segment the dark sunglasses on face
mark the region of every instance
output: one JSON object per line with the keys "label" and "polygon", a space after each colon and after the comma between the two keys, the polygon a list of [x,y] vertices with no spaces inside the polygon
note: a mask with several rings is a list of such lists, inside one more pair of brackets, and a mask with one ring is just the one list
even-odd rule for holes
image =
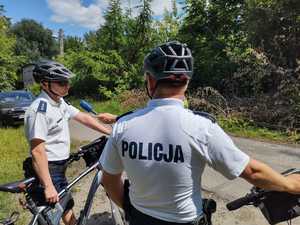
{"label": "dark sunglasses on face", "polygon": [[60,86],[62,87],[65,86],[69,85],[69,81],[55,81],[55,83],[56,83]]}

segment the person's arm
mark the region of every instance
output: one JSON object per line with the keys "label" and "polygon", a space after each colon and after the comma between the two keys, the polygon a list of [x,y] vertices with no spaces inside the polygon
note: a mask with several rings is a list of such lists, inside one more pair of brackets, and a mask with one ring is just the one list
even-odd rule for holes
{"label": "person's arm", "polygon": [[117,120],[117,115],[115,115],[108,113],[101,113],[95,116],[102,122],[107,124],[111,124],[116,122]]}
{"label": "person's arm", "polygon": [[294,194],[300,194],[300,175],[295,175],[297,174],[291,175],[286,177],[278,173],[271,168],[267,165],[263,163],[253,159],[251,159],[246,167],[240,176],[246,180],[250,183],[257,187],[275,191],[288,192]]}
{"label": "person's arm", "polygon": [[99,121],[90,115],[86,113],[80,112],[78,112],[74,117],[75,120],[85,125],[90,128],[108,135],[111,133],[111,129],[107,127],[100,123],[99,122]]}
{"label": "person's arm", "polygon": [[123,200],[124,194],[124,184],[121,177],[122,173],[114,175],[108,173],[103,170],[102,183],[107,193],[112,200],[121,208],[123,208],[123,204],[124,198]]}
{"label": "person's arm", "polygon": [[46,201],[50,203],[54,203],[58,201],[59,201],[58,193],[57,192],[52,182],[49,171],[48,166],[48,161],[47,156],[45,150],[45,143],[43,140],[37,139],[32,139],[30,142],[31,146],[31,150],[33,162],[33,166],[35,171],[38,176],[41,183],[44,186],[45,190],[44,190]]}

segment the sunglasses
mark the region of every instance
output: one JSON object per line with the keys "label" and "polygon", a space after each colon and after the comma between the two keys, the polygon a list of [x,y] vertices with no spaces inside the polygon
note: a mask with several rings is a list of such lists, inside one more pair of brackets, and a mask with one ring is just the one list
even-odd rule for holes
{"label": "sunglasses", "polygon": [[69,81],[57,81],[53,82],[55,83],[62,87],[66,86],[70,84]]}

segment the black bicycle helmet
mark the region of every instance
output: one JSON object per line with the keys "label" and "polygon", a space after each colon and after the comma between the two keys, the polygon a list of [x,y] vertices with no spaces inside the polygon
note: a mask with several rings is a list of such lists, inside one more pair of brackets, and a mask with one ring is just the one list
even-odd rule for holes
{"label": "black bicycle helmet", "polygon": [[34,66],[33,72],[33,76],[36,82],[47,81],[66,81],[75,76],[71,71],[66,68],[61,64],[57,62],[49,60],[41,60],[33,64]]}
{"label": "black bicycle helmet", "polygon": [[177,41],[171,41],[173,42],[168,42],[159,46],[155,48],[145,57],[144,62],[144,73],[149,73],[157,80],[169,79],[170,80],[177,80],[182,78],[187,79],[191,79],[193,74],[193,58],[190,50],[185,43],[183,44]]}

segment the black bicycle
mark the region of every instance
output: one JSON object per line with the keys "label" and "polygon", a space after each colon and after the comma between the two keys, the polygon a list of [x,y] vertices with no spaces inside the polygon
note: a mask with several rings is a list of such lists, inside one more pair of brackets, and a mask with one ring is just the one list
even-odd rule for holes
{"label": "black bicycle", "polygon": [[[31,195],[30,189],[36,181],[35,177],[2,185],[0,185],[0,191],[14,193],[23,193],[25,197],[25,202],[22,203],[23,207],[29,210],[32,214],[32,218],[29,225],[59,225],[65,208],[71,196],[70,191],[81,179],[85,177],[93,171],[97,171],[90,186],[89,192],[83,208],[80,213],[79,217],[77,221],[77,225],[83,225],[87,224],[95,194],[101,183],[102,173],[101,166],[98,161],[107,140],[106,136],[103,136],[86,145],[81,146],[78,152],[72,154],[68,160],[68,164],[70,164],[83,158],[87,168],[71,181],[68,186],[59,193],[60,201],[54,205],[37,206]],[[126,225],[123,211],[115,205],[115,204],[110,198],[112,220],[114,225]],[[19,212],[14,212],[10,217],[0,220],[0,224],[5,225],[14,225],[19,216]]]}
{"label": "black bicycle", "polygon": [[[269,191],[255,187],[253,187],[247,195],[228,203],[226,206],[228,210],[235,210],[240,208],[246,205],[251,205],[259,208],[266,219],[270,223],[268,224],[274,225],[281,222],[286,221],[291,225],[292,223],[292,219],[300,215],[300,195],[296,195],[284,192]],[[292,174],[300,174],[300,169],[294,169],[294,168],[283,172],[282,174],[286,176]]]}

